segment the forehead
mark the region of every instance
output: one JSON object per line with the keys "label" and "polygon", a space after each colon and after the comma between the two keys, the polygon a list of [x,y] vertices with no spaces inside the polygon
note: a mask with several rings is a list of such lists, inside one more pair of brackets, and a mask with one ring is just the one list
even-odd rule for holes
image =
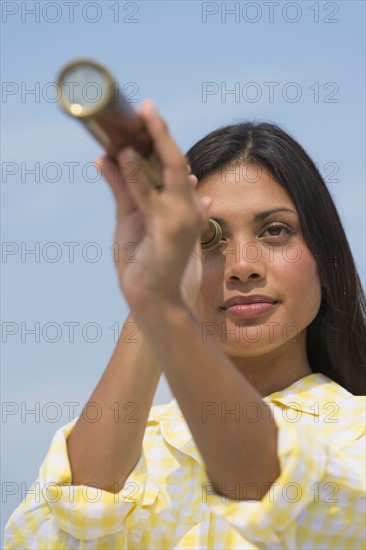
{"label": "forehead", "polygon": [[228,207],[236,208],[244,206],[251,209],[272,207],[280,205],[291,207],[295,209],[294,205],[286,191],[274,178],[270,173],[260,166],[249,165],[237,163],[227,168],[219,171],[206,178],[203,182],[199,184],[197,191],[200,196],[211,196],[214,200],[212,206],[216,203],[217,208],[220,205]]}

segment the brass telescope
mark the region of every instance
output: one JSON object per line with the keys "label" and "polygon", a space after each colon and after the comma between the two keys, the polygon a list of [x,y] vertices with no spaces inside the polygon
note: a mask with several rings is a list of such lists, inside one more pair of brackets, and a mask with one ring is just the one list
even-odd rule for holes
{"label": "brass telescope", "polygon": [[[57,81],[58,92],[61,106],[66,113],[81,122],[88,131],[98,140],[109,156],[114,157],[120,149],[130,145],[136,152],[137,161],[147,174],[152,184],[160,193],[163,189],[163,184],[159,181],[152,141],[136,112],[122,93],[118,84],[113,78],[110,72],[102,65],[92,60],[86,59],[81,59],[72,62],[65,66],[58,76]],[[202,250],[209,251],[215,248],[220,240],[222,235],[221,227],[216,220],[209,218],[208,227],[202,232],[201,241]]]}

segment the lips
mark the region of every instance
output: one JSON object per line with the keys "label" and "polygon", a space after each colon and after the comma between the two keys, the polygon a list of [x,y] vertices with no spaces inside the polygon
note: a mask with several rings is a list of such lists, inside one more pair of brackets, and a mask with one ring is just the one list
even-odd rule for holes
{"label": "lips", "polygon": [[242,304],[246,305],[248,304],[263,303],[275,304],[278,301],[268,296],[262,295],[246,295],[248,296],[239,295],[231,298],[224,302],[221,309],[226,309],[232,306]]}

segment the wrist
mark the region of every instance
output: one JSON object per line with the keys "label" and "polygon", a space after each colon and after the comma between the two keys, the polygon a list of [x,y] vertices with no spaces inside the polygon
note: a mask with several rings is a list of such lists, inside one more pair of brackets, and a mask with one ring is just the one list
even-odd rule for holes
{"label": "wrist", "polygon": [[147,329],[160,327],[165,323],[177,317],[187,316],[185,315],[192,316],[189,308],[181,296],[174,296],[161,298],[156,296],[149,296],[141,297],[139,304],[135,306],[131,306],[131,317],[136,320],[136,321],[145,333]]}
{"label": "wrist", "polygon": [[119,363],[130,364],[136,363],[144,376],[148,374],[154,375],[157,384],[162,373],[162,370],[148,339],[145,334],[140,323],[133,315],[130,310],[123,324],[114,353],[117,356],[123,358]]}

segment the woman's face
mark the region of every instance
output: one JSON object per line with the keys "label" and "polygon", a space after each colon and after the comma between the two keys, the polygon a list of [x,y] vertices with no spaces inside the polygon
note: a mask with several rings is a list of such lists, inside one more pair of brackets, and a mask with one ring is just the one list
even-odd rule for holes
{"label": "woman's face", "polygon": [[[315,317],[320,307],[321,287],[315,261],[303,239],[296,209],[285,190],[262,168],[251,165],[238,165],[209,177],[198,189],[199,196],[212,196],[213,202],[209,210],[209,217],[219,218],[224,236],[217,248],[209,252],[203,252],[203,279],[194,312],[202,324],[202,337],[207,339],[209,333],[225,352],[231,355],[250,356],[271,352],[282,346],[294,345],[298,342],[304,344],[304,330]],[[235,296],[248,297],[260,294],[268,302],[261,305],[246,305],[223,309],[224,302]]]}

